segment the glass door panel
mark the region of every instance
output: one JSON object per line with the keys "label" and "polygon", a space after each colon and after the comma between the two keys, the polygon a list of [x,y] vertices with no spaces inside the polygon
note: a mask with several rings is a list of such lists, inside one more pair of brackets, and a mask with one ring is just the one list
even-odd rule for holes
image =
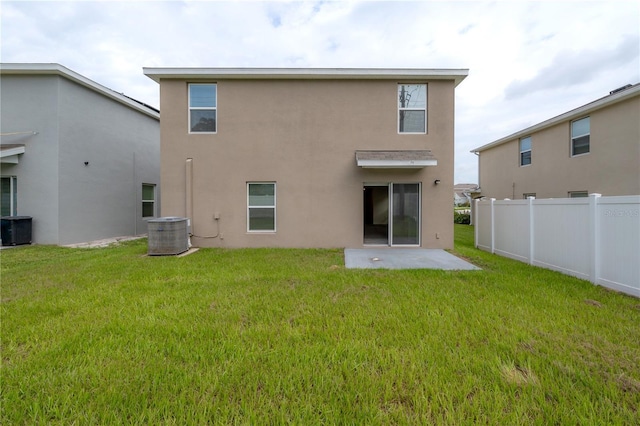
{"label": "glass door panel", "polygon": [[420,185],[416,183],[412,184],[392,184],[392,238],[391,245],[419,245],[420,225]]}

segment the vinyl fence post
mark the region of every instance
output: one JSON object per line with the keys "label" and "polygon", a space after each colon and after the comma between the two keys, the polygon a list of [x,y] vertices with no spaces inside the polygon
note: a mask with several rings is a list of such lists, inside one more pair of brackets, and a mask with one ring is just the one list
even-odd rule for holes
{"label": "vinyl fence post", "polygon": [[491,229],[490,240],[490,251],[493,255],[495,252],[495,226],[494,203],[496,199],[491,197],[490,202],[490,225]]}
{"label": "vinyl fence post", "polygon": [[533,210],[533,202],[535,199],[535,197],[528,197],[528,217],[529,231],[528,229],[529,235],[529,252],[528,259],[530,265],[533,265],[534,256],[535,240],[534,242],[535,228]]}
{"label": "vinyl fence post", "polygon": [[599,241],[599,221],[597,213],[598,202],[602,194],[593,193],[589,195],[589,210],[590,242],[590,280],[593,284],[597,284],[599,273],[600,246]]}

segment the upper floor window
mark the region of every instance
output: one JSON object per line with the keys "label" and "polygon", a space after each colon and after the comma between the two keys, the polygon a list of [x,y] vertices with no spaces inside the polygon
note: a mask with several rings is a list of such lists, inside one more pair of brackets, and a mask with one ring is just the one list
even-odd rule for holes
{"label": "upper floor window", "polygon": [[189,125],[190,133],[215,133],[217,128],[217,122],[216,118],[217,112],[217,84],[189,84]]}
{"label": "upper floor window", "polygon": [[587,117],[571,122],[571,155],[574,156],[589,153],[590,151],[590,117]]}
{"label": "upper floor window", "polygon": [[398,84],[398,129],[399,133],[415,133],[422,134],[426,133],[427,84]]}
{"label": "upper floor window", "polygon": [[520,166],[531,165],[531,136],[525,137],[520,139]]}

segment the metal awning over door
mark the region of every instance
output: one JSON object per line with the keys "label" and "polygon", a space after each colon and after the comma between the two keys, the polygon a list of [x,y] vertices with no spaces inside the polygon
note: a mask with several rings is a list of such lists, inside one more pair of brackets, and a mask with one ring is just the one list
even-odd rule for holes
{"label": "metal awning over door", "polygon": [[431,166],[437,166],[437,160],[430,150],[406,150],[376,151],[360,150],[355,152],[357,166],[364,168],[401,169],[411,168],[415,169]]}

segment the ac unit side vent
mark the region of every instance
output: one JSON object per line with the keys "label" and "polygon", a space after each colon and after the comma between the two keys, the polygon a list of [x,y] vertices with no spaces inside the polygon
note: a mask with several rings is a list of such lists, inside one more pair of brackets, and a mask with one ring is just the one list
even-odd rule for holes
{"label": "ac unit side vent", "polygon": [[148,220],[148,255],[177,255],[187,251],[189,248],[188,219],[179,217],[163,217],[155,219]]}

